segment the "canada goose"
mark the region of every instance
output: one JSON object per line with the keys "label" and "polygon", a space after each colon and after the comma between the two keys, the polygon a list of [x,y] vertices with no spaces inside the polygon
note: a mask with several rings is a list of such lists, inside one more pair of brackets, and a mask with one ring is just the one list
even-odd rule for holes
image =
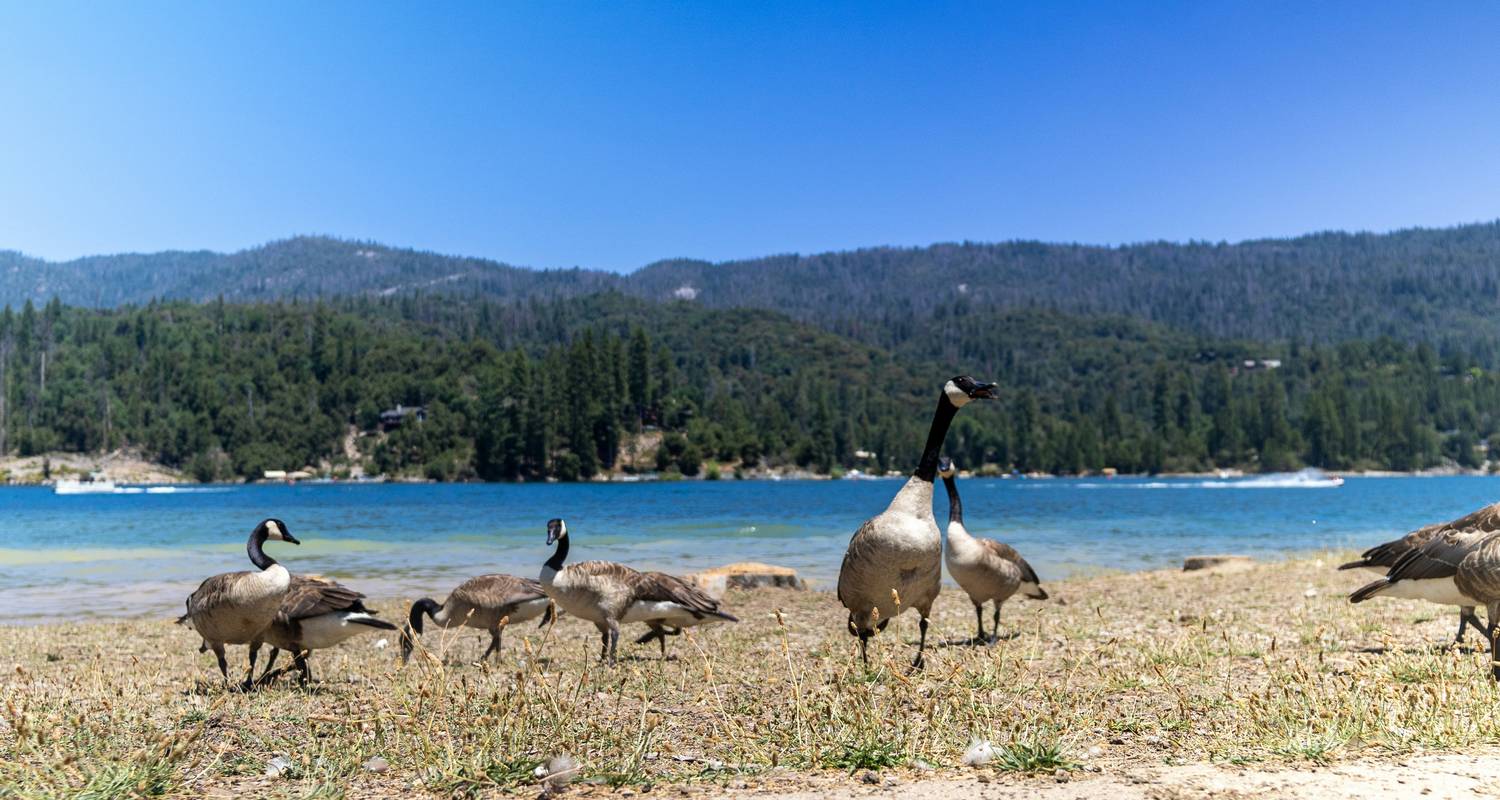
{"label": "canada goose", "polygon": [[[989,538],[976,538],[968,532],[964,524],[962,506],[955,480],[956,470],[951,461],[945,457],[940,460],[939,468],[951,506],[944,553],[945,562],[952,577],[969,596],[976,612],[977,632],[975,642],[995,643],[998,639],[1001,605],[1018,591],[1028,598],[1043,600],[1049,598],[1032,566],[1011,546]],[[983,603],[994,601],[992,635],[986,638],[983,626]]]}
{"label": "canada goose", "polygon": [[964,375],[947,380],[941,391],[924,451],[914,473],[882,513],[865,522],[852,537],[842,563],[837,590],[838,598],[849,612],[848,631],[859,639],[862,662],[868,664],[867,640],[887,625],[890,619],[911,607],[920,614],[920,641],[913,667],[922,668],[930,607],[940,592],[942,541],[932,510],[934,481],[940,452],[952,420],[959,409],[974,399],[995,399],[995,388]]}
{"label": "canada goose", "polygon": [[541,585],[561,610],[594,623],[602,636],[601,660],[615,661],[620,623],[643,622],[652,630],[636,641],[641,644],[655,638],[660,639],[663,658],[666,654],[665,636],[678,634],[683,627],[717,621],[738,622],[737,618],[719,609],[719,603],[700,590],[675,577],[657,572],[643,573],[622,564],[603,561],[587,561],[564,566],[569,549],[567,526],[561,518],[548,521],[547,545],[557,544],[554,553],[544,564],[540,576]]}
{"label": "canada goose", "polygon": [[[1362,553],[1360,559],[1340,565],[1338,570],[1363,569],[1386,575],[1400,557],[1432,540],[1440,532],[1464,520],[1459,520],[1452,523],[1441,523],[1425,526],[1409,533],[1404,537],[1378,545]],[[1454,644],[1462,644],[1466,627],[1471,626],[1488,640],[1489,635],[1486,627],[1479,622],[1473,605],[1459,605],[1460,622]],[[1390,587],[1379,594],[1383,596],[1407,599],[1428,599],[1419,585],[1412,582],[1405,582]],[[1494,515],[1491,507],[1475,513],[1492,512],[1492,520],[1500,523],[1500,515]]]}
{"label": "canada goose", "polygon": [[176,621],[189,625],[199,633],[205,645],[215,653],[221,673],[228,682],[227,664],[224,646],[228,644],[249,644],[249,669],[243,688],[251,688],[257,654],[262,642],[264,632],[273,620],[290,585],[290,575],[285,568],[263,552],[263,545],[268,539],[300,544],[279,519],[270,518],[260,522],[250,535],[247,544],[249,559],[260,570],[225,573],[207,578],[186,600],[186,613]]}
{"label": "canada goose", "polygon": [[1380,562],[1390,561],[1390,571],[1386,577],[1363,586],[1350,595],[1351,602],[1357,603],[1374,596],[1419,599],[1443,605],[1452,605],[1460,607],[1460,625],[1456,639],[1461,642],[1465,625],[1471,625],[1490,641],[1496,621],[1495,615],[1488,614],[1489,625],[1481,625],[1473,612],[1480,598],[1470,597],[1457,586],[1450,575],[1420,578],[1409,575],[1399,580],[1388,580],[1394,573],[1395,566],[1408,556],[1452,532],[1482,534],[1500,531],[1500,503],[1496,503],[1449,522],[1425,526],[1398,540],[1380,545],[1364,553],[1359,561],[1342,564],[1339,569],[1368,567],[1378,569]]}
{"label": "canada goose", "polygon": [[409,660],[414,644],[414,636],[423,633],[423,614],[441,628],[464,627],[478,628],[490,632],[491,642],[479,661],[484,661],[494,652],[498,661],[504,627],[543,616],[542,625],[552,618],[549,612],[551,602],[537,581],[503,574],[487,574],[468,579],[453,590],[441,605],[430,598],[419,599],[411,606],[408,623],[401,633],[402,662]]}
{"label": "canada goose", "polygon": [[396,626],[374,616],[375,612],[363,605],[364,595],[334,581],[316,576],[295,575],[274,619],[262,635],[264,642],[273,646],[259,681],[263,683],[285,672],[285,668],[273,674],[272,669],[281,649],[287,651],[293,656],[293,666],[300,670],[302,684],[307,684],[312,679],[306,658],[311,651],[329,648],[360,633],[375,630],[397,630]]}
{"label": "canada goose", "polygon": [[[1418,548],[1409,551],[1398,560],[1385,577],[1358,590],[1350,596],[1351,602],[1360,602],[1368,597],[1383,594],[1404,583],[1416,584],[1425,592],[1424,599],[1441,598],[1433,601],[1451,605],[1485,605],[1491,625],[1488,630],[1491,652],[1500,652],[1500,625],[1493,624],[1500,616],[1500,531],[1448,527]],[[1500,681],[1500,664],[1492,657],[1492,677]]]}

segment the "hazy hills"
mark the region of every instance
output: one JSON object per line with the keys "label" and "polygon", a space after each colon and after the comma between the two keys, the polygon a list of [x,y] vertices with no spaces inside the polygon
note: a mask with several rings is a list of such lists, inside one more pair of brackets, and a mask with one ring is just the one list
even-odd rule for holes
{"label": "hazy hills", "polygon": [[68,305],[107,307],[164,299],[252,301],[356,295],[453,294],[508,300],[557,299],[613,290],[653,300],[684,299],[709,307],[754,307],[774,310],[879,345],[905,341],[904,330],[922,326],[942,309],[981,311],[1045,308],[1083,315],[1108,314],[1134,317],[1205,335],[1263,339],[1335,340],[1389,335],[1402,340],[1467,341],[1494,339],[1500,306],[1500,222],[1441,229],[1416,229],[1384,234],[1331,233],[1233,244],[1160,243],[1107,247],[1027,242],[942,244],[921,248],[877,248],[803,256],[785,255],[716,264],[686,260],[657,262],[628,275],[588,270],[532,270],[494,262],[318,237],[294,238],[235,253],[177,252],[99,256],[55,263],[0,252],[0,305],[59,298]]}

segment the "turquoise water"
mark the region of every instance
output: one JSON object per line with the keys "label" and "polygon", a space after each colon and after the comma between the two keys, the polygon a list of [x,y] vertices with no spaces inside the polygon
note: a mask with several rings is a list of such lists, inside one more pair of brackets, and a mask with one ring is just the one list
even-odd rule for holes
{"label": "turquoise water", "polygon": [[[619,560],[646,568],[682,572],[738,560],[761,560],[797,568],[817,585],[831,587],[847,539],[863,520],[880,511],[901,484],[896,480],[492,485],[337,485],[192,487],[165,494],[55,496],[49,489],[0,487],[0,623],[38,621],[60,616],[61,602],[107,616],[174,613],[199,580],[212,573],[250,568],[244,553],[244,538],[263,516],[280,516],[304,543],[299,547],[271,542],[267,550],[295,571],[329,574],[373,596],[440,595],[465,576],[494,571],[533,576],[546,556],[545,521],[558,516],[568,519],[575,557]],[[1429,522],[1454,518],[1500,497],[1500,477],[1352,478],[1339,488],[1311,488],[1288,479],[1200,480],[962,480],[967,525],[976,533],[1001,538],[1017,547],[1047,580],[1098,569],[1138,570],[1178,564],[1188,553],[1231,552],[1267,556],[1332,548],[1362,548]],[[940,488],[935,512],[945,521],[948,506]]]}

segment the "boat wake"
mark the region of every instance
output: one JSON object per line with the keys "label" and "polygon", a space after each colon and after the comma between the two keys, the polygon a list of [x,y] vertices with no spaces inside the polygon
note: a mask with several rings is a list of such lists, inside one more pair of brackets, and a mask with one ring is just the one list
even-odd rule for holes
{"label": "boat wake", "polygon": [[1344,478],[1334,475],[1330,475],[1318,469],[1305,469],[1294,473],[1276,473],[1244,478],[1232,478],[1205,480],[1124,481],[1091,482],[1072,484],[1076,488],[1103,489],[1107,488],[1130,489],[1319,489],[1336,488],[1344,485]]}

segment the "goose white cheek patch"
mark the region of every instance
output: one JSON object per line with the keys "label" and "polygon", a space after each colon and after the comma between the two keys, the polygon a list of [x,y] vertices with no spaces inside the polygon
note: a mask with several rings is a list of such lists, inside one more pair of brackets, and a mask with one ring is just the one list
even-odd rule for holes
{"label": "goose white cheek patch", "polygon": [[970,397],[951,380],[944,385],[944,391],[950,402],[955,406],[960,408],[970,401]]}

